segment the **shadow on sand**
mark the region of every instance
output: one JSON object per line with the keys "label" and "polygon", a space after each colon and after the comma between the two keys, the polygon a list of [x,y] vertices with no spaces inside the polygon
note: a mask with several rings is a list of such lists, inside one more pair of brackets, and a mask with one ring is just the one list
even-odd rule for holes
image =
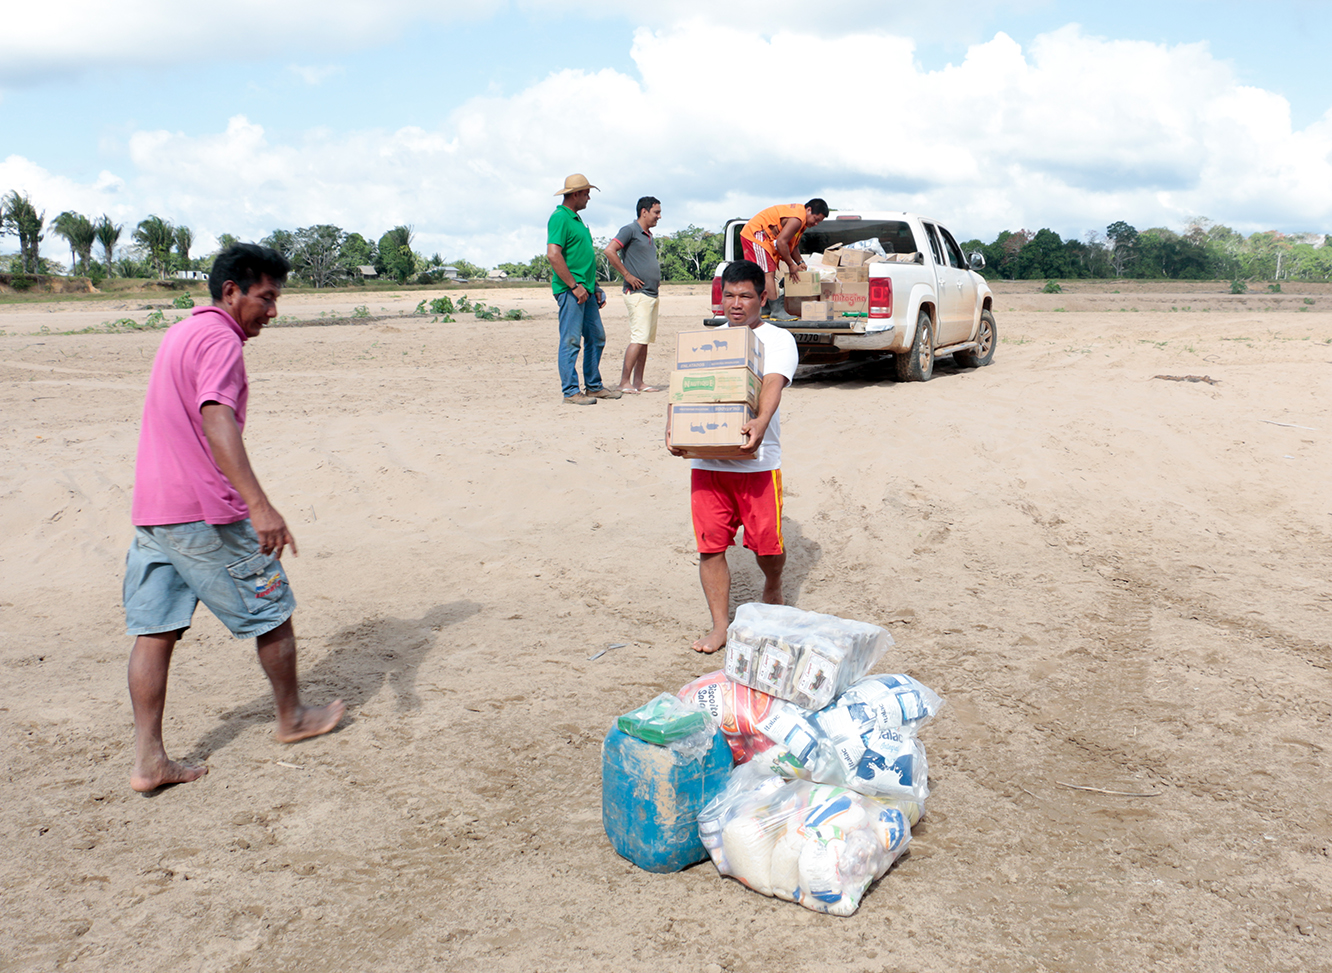
{"label": "shadow on sand", "polygon": [[[783,573],[783,595],[786,604],[798,607],[803,586],[811,570],[821,557],[821,545],[805,537],[799,523],[788,517],[782,517],[782,535],[788,559]],[[743,533],[737,539],[737,546],[728,549],[727,558],[732,577],[730,614],[733,619],[736,606],[746,603],[762,601],[764,579],[751,551],[743,547]]]}
{"label": "shadow on sand", "polygon": [[[355,719],[355,712],[388,684],[396,698],[396,708],[399,712],[417,708],[421,704],[415,688],[417,668],[436,646],[439,630],[460,623],[480,611],[483,606],[467,600],[437,606],[418,619],[384,618],[369,619],[343,629],[329,637],[330,650],[300,676],[302,700],[316,706],[341,697],[349,709],[335,733]],[[274,707],[271,693],[266,693],[221,714],[220,723],[199,740],[184,761],[196,764],[234,741],[247,726],[274,721]]]}

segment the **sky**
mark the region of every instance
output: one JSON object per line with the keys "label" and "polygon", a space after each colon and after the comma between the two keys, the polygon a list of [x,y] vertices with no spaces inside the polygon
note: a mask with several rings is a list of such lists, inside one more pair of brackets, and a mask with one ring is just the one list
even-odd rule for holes
{"label": "sky", "polygon": [[[25,192],[48,219],[67,209],[133,226],[151,213],[194,229],[196,255],[210,251],[221,233],[258,240],[273,230],[331,223],[376,239],[395,224],[413,226],[415,250],[490,267],[545,252],[545,225],[566,175],[581,171],[599,188],[582,215],[599,238],[630,222],[638,196],[662,199],[661,233],[696,225],[712,229],[773,204],[822,197],[838,211],[905,210],[940,219],[961,239],[991,240],[1002,230],[1051,228],[1067,239],[1105,230],[1114,221],[1179,230],[1200,216],[1241,231],[1332,232],[1332,90],[1325,61],[1332,46],[1332,0],[1121,0],[1116,4],[1045,0],[934,3],[652,0],[380,0],[374,6],[345,0],[233,0],[224,9],[190,0],[65,0],[10,9],[0,41],[0,192]],[[48,232],[43,255],[68,261],[65,243]],[[18,249],[13,236],[0,239],[0,254]]]}

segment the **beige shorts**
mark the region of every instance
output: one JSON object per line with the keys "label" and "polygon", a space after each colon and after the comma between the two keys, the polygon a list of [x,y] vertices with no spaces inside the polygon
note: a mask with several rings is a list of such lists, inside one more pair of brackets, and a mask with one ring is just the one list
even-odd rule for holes
{"label": "beige shorts", "polygon": [[629,343],[650,344],[655,342],[658,320],[659,298],[647,296],[631,291],[624,294],[630,326]]}

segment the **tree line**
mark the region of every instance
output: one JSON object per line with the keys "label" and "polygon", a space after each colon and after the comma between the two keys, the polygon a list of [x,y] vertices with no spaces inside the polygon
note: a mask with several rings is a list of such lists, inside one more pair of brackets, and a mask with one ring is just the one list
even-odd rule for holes
{"label": "tree line", "polygon": [[[104,214],[95,218],[67,210],[48,221],[25,194],[13,191],[0,198],[0,236],[11,235],[19,239],[19,252],[8,259],[8,269],[13,275],[67,274],[91,277],[96,284],[106,277],[166,278],[180,271],[208,271],[215,253],[193,256],[194,235],[192,229],[152,214],[128,230]],[[438,252],[429,258],[414,249],[414,229],[409,224],[392,227],[376,239],[328,223],[293,229],[276,229],[258,241],[279,251],[292,262],[295,281],[319,288],[344,285],[363,280],[365,268],[372,268],[375,276],[403,283],[432,283],[451,278],[472,279],[488,277],[488,269],[463,259],[445,261]],[[706,280],[722,257],[722,234],[691,225],[673,234],[656,235],[663,279],[671,281]],[[548,282],[553,271],[543,252],[524,262],[502,262],[494,268],[511,278]],[[40,245],[49,233],[64,239],[71,251],[68,267],[40,255]],[[608,281],[614,276],[603,251],[610,238],[596,239],[598,279]],[[219,252],[239,239],[226,232],[219,237]]]}
{"label": "tree line", "polygon": [[[1198,216],[1180,234],[1160,226],[1140,231],[1123,220],[1066,241],[1051,229],[1003,231],[991,242],[968,240],[962,249],[984,254],[986,277],[1008,279],[1056,279],[1114,277],[1147,279],[1332,280],[1332,238],[1321,234],[1283,234],[1272,230],[1245,236],[1229,227]],[[13,190],[0,198],[0,234],[18,237],[20,251],[8,260],[11,274],[68,273],[91,277],[95,283],[108,276],[165,278],[179,271],[208,271],[214,255],[192,256],[193,231],[152,214],[130,229],[123,246],[117,247],[127,226],[67,210],[48,221],[26,195]],[[392,227],[376,239],[326,223],[292,230],[276,229],[259,241],[283,253],[292,262],[295,281],[320,288],[360,282],[368,266],[378,277],[403,283],[433,283],[452,278],[487,278],[489,270],[460,258],[447,262],[437,253],[427,258],[413,248],[414,230],[409,224]],[[708,280],[723,257],[723,233],[691,225],[674,233],[655,235],[663,281]],[[548,282],[552,270],[544,252],[525,262],[502,262],[494,268],[511,278]],[[40,245],[48,232],[65,240],[71,254],[68,268],[39,255]],[[611,281],[614,275],[603,252],[610,238],[595,239],[598,280]],[[239,239],[226,232],[218,239],[222,249]]]}
{"label": "tree line", "polygon": [[1103,234],[1096,231],[1066,241],[1048,227],[1033,233],[1027,230],[1003,231],[989,244],[975,238],[963,244],[964,251],[980,251],[986,260],[985,277],[1005,279],[1133,278],[1140,279],[1332,280],[1332,238],[1323,234],[1284,234],[1274,231],[1256,232],[1246,237],[1229,227],[1200,217],[1191,220],[1182,234],[1160,227],[1140,231],[1123,220],[1109,224]]}

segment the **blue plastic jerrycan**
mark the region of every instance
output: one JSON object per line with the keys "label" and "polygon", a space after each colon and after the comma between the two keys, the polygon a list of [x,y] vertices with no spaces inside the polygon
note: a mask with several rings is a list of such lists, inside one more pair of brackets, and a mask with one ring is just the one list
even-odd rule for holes
{"label": "blue plastic jerrycan", "polygon": [[603,825],[615,852],[647,871],[658,872],[677,871],[709,857],[698,836],[697,815],[726,785],[732,766],[731,751],[722,733],[714,732],[710,749],[700,758],[691,758],[676,750],[637,739],[612,726],[603,743],[602,797]]}

